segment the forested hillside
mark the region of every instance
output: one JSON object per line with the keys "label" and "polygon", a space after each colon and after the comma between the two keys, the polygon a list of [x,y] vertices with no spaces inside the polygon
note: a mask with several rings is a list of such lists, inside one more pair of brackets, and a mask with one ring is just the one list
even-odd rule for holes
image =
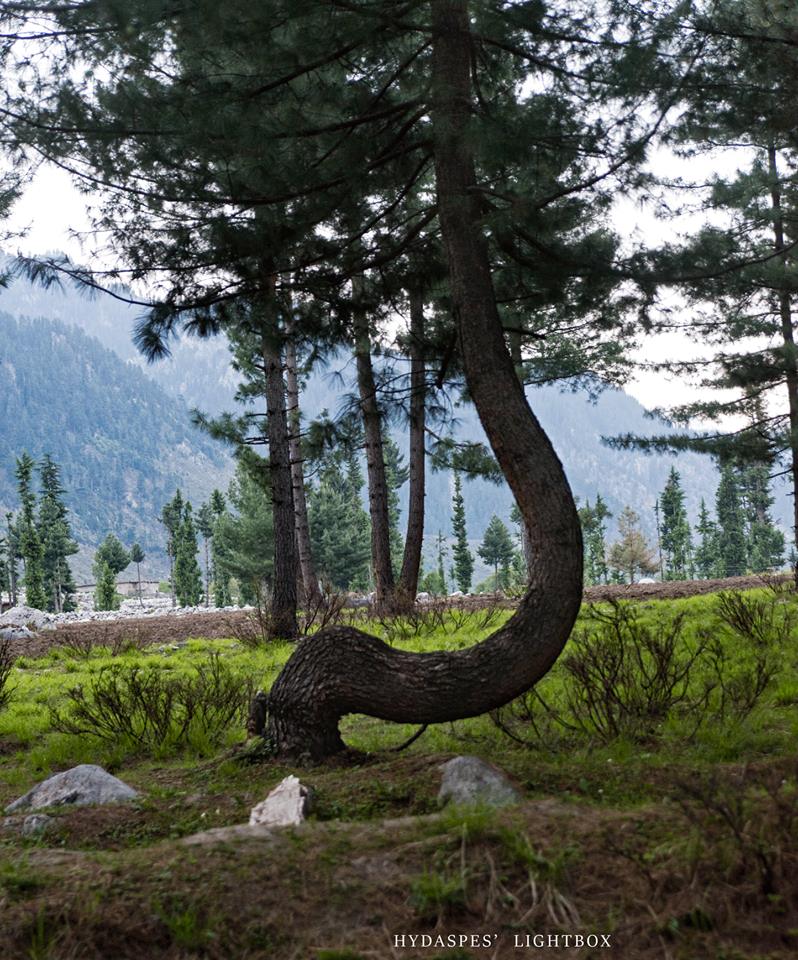
{"label": "forested hillside", "polygon": [[215,486],[225,484],[228,472],[226,453],[192,426],[185,403],[169,396],[140,370],[76,329],[51,320],[14,318],[2,313],[3,338],[0,342],[0,505],[4,510],[16,508],[15,459],[24,449],[37,458],[49,451],[61,466],[78,540],[83,544],[96,544],[109,530],[128,543],[137,538],[153,561],[163,549],[163,532],[156,516],[179,484],[193,498],[202,498]]}

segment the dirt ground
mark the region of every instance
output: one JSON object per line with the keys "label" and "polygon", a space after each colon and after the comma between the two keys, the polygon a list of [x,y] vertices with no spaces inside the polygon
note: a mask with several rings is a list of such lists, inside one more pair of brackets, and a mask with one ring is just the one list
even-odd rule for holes
{"label": "dirt ground", "polygon": [[[17,653],[33,657],[42,655],[54,644],[69,646],[74,645],[81,649],[102,645],[112,648],[129,644],[139,647],[180,642],[193,638],[250,637],[258,630],[253,612],[242,610],[139,618],[130,617],[117,620],[84,622],[59,626],[56,630],[40,634],[32,640],[17,641]],[[789,575],[776,577],[750,576],[721,579],[592,586],[585,589],[584,598],[586,602],[598,602],[614,599],[650,600],[683,598],[725,590],[742,590],[762,587],[770,583],[788,581]],[[447,602],[452,604],[476,609],[494,605],[512,608],[516,602],[503,596],[484,595]]]}

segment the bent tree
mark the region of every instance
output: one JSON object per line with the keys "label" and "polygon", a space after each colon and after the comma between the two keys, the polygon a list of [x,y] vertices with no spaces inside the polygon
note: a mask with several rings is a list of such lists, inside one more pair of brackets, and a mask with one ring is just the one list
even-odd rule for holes
{"label": "bent tree", "polygon": [[393,649],[377,638],[349,627],[334,627],[302,640],[275,682],[268,699],[268,735],[279,755],[307,754],[319,760],[344,748],[338,726],[344,714],[360,713],[395,722],[436,723],[474,716],[506,703],[532,686],[554,663],[570,633],[578,611],[582,585],[582,546],[579,519],[566,478],[549,440],[528,405],[506,348],[492,284],[487,242],[483,232],[469,128],[472,101],[471,66],[472,41],[467,0],[432,0],[432,90],[431,111],[438,212],[447,258],[450,288],[467,385],[494,453],[508,481],[527,526],[534,553],[527,592],[514,616],[488,639],[465,650],[416,654]]}

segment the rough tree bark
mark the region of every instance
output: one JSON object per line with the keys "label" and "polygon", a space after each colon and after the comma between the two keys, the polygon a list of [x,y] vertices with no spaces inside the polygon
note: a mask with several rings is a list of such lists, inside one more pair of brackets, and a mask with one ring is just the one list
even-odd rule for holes
{"label": "rough tree bark", "polygon": [[301,420],[300,413],[296,350],[289,333],[285,346],[287,408],[289,432],[289,448],[295,521],[296,540],[303,593],[305,602],[315,602],[319,599],[320,593],[312,552],[309,527],[300,436]]}
{"label": "rough tree bark", "polygon": [[392,567],[390,545],[389,499],[384,457],[382,431],[382,419],[377,399],[376,386],[371,356],[371,345],[368,320],[361,302],[362,278],[353,278],[353,327],[359,398],[364,430],[369,506],[371,525],[371,554],[377,607],[384,608],[392,603],[395,586]]}
{"label": "rough tree bark", "polygon": [[[790,294],[785,290],[779,290],[778,295],[779,311],[783,341],[785,348],[785,379],[788,396],[789,422],[790,467],[793,493],[793,533],[798,543],[798,365]],[[771,143],[768,148],[768,160],[772,183],[771,190],[771,203],[773,214],[774,248],[786,265],[788,256],[785,240],[782,203],[776,147]],[[798,562],[794,569],[794,580],[798,587]]]}
{"label": "rough tree bark", "polygon": [[294,513],[285,390],[281,352],[274,340],[274,332],[268,329],[263,332],[261,349],[264,366],[267,413],[273,525],[274,529],[274,566],[270,626],[273,637],[292,638],[298,635],[297,614],[297,562]]}
{"label": "rough tree bark", "polygon": [[335,627],[302,640],[272,688],[269,698],[268,734],[279,754],[324,758],[344,748],[337,725],[344,714],[361,713],[390,721],[425,724],[475,716],[503,705],[530,688],[555,662],[570,633],[580,605],[582,585],[582,540],[577,512],[563,469],[548,439],[526,402],[505,344],[493,292],[486,241],[482,233],[468,129],[471,109],[471,44],[467,0],[432,0],[433,54],[432,81],[432,113],[439,216],[448,261],[450,285],[468,387],[489,440],[526,521],[534,548],[529,588],[515,615],[485,641],[464,650],[415,654],[393,649],[378,639],[351,628]]}
{"label": "rough tree bark", "polygon": [[410,341],[409,352],[411,363],[410,371],[411,385],[409,420],[409,494],[406,536],[399,586],[399,591],[406,603],[414,603],[417,592],[423,542],[425,507],[425,431],[426,375],[423,346],[424,338],[424,310],[423,293],[418,287],[409,291],[410,307]]}

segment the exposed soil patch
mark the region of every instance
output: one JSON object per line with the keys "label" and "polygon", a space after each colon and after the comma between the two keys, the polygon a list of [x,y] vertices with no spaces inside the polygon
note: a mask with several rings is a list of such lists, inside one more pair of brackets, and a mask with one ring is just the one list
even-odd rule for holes
{"label": "exposed soil patch", "polygon": [[628,585],[600,585],[587,587],[584,592],[584,601],[589,602],[597,602],[615,599],[673,599],[684,598],[727,590],[746,590],[760,588],[775,583],[785,583],[791,579],[790,575],[769,576],[753,575],[720,579],[657,582],[653,583],[639,583]]}

